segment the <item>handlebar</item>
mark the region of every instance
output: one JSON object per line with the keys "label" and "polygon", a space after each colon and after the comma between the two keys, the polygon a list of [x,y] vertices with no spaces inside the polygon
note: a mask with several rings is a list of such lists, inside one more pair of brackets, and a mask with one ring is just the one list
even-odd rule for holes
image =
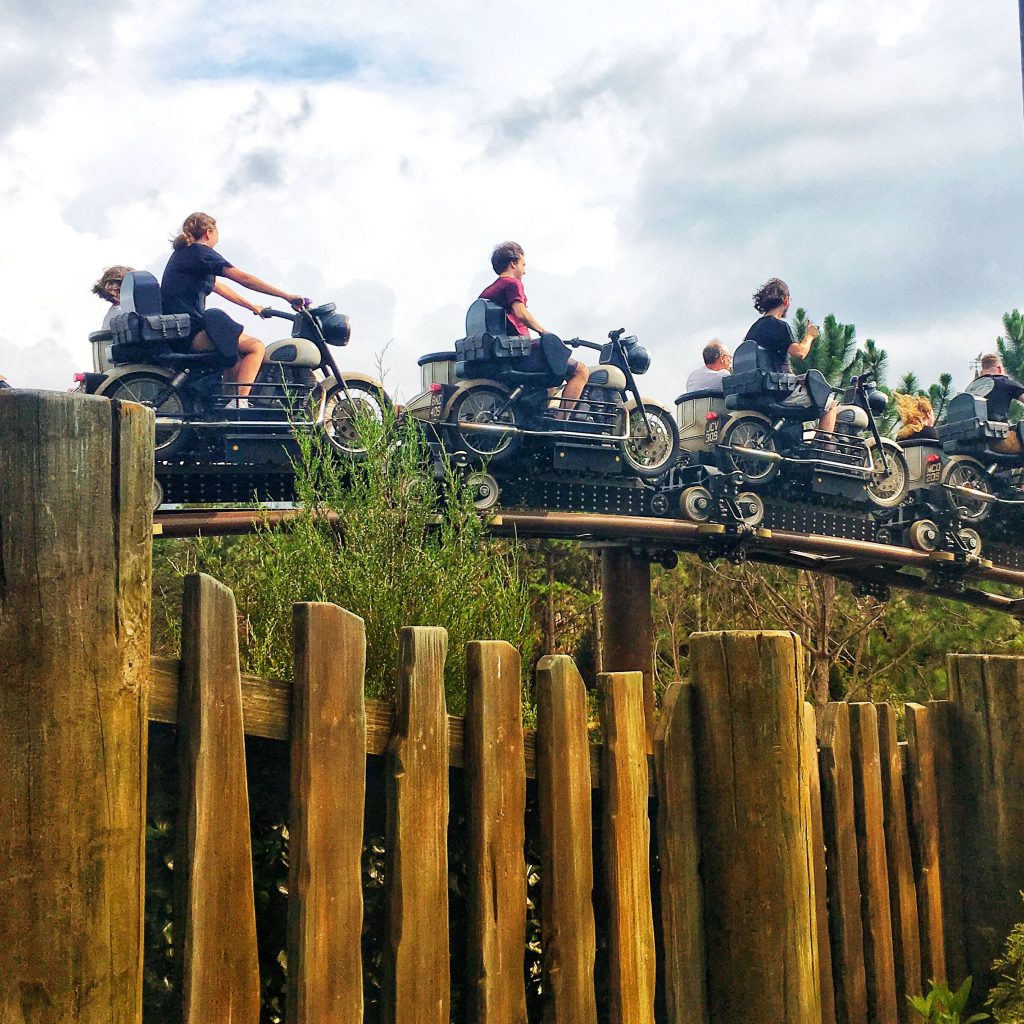
{"label": "handlebar", "polygon": [[597,351],[602,351],[603,345],[582,339],[578,338],[573,338],[565,342],[573,348],[584,347]]}
{"label": "handlebar", "polygon": [[299,312],[290,312],[278,310],[268,307],[263,307],[259,315],[262,319],[267,319],[276,317],[288,320],[293,322],[298,318]]}

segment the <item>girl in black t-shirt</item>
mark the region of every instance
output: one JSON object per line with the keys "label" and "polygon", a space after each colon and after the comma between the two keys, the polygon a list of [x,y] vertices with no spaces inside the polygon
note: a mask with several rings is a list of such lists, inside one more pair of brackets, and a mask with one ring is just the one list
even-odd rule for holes
{"label": "girl in black t-shirt", "polygon": [[216,346],[205,329],[216,320],[218,349],[236,339],[237,363],[223,374],[225,382],[237,384],[238,407],[247,409],[249,392],[262,364],[264,349],[262,341],[244,333],[241,325],[219,310],[206,311],[206,297],[212,292],[259,315],[263,308],[250,302],[216,278],[225,277],[251,290],[283,299],[296,308],[308,302],[301,296],[285,292],[235,267],[215,250],[220,236],[214,218],[202,212],[190,215],[183,223],[181,231],[172,241],[173,252],[165,268],[161,284],[162,309],[165,314],[178,313],[188,314],[192,323],[191,351],[211,351]]}

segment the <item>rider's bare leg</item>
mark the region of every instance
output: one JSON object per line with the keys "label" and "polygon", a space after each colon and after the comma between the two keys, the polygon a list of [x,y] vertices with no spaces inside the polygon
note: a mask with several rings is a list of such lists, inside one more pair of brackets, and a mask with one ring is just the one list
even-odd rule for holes
{"label": "rider's bare leg", "polygon": [[582,363],[578,363],[566,383],[562,392],[562,408],[557,416],[563,419],[568,418],[568,413],[580,396],[589,378],[589,368]]}
{"label": "rider's bare leg", "polygon": [[830,433],[834,432],[835,428],[838,411],[838,406],[834,404],[824,411],[818,423],[818,430],[822,432]]}
{"label": "rider's bare leg", "polygon": [[[261,367],[265,350],[263,343],[258,339],[243,333],[239,336],[238,343],[239,358],[233,366],[223,373],[223,382],[236,384],[236,393],[239,398],[247,398]],[[195,336],[192,343],[192,351],[211,351],[214,346],[205,331],[200,331]]]}

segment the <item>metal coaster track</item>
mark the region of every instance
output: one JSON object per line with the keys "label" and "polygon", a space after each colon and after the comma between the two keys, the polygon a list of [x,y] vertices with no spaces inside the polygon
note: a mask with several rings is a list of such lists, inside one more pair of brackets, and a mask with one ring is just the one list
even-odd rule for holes
{"label": "metal coaster track", "polygon": [[[1024,618],[1024,597],[1011,597],[978,589],[981,582],[1008,585],[1024,590],[1024,570],[978,558],[956,561],[946,552],[929,552],[866,540],[781,529],[744,529],[732,532],[717,524],[638,516],[559,511],[500,511],[489,519],[489,529],[497,536],[524,538],[557,538],[631,546],[659,559],[671,552],[693,552],[707,559],[723,557],[735,562],[752,561],[813,571],[849,580],[863,593],[883,598],[890,587],[939,596]],[[234,509],[226,510],[189,510],[158,512],[153,519],[159,537],[215,536],[253,532],[263,526],[286,526],[303,513],[297,509]],[[329,521],[338,521],[336,515],[328,514]]]}

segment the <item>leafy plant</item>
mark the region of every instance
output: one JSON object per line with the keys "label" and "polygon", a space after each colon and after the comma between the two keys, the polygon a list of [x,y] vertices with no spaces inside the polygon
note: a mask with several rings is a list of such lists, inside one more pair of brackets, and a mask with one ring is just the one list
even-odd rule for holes
{"label": "leafy plant", "polygon": [[966,1024],[989,1019],[988,1014],[975,1014],[968,1017],[962,1017],[968,1000],[972,982],[972,978],[968,976],[957,991],[951,991],[946,983],[931,981],[927,996],[906,997],[921,1020],[925,1021],[929,1024]]}
{"label": "leafy plant", "polygon": [[993,970],[999,973],[1000,980],[991,989],[986,1004],[993,1012],[993,1019],[999,1024],[1024,1024],[1024,922],[1014,925],[1007,938],[1003,955],[994,961]]}

